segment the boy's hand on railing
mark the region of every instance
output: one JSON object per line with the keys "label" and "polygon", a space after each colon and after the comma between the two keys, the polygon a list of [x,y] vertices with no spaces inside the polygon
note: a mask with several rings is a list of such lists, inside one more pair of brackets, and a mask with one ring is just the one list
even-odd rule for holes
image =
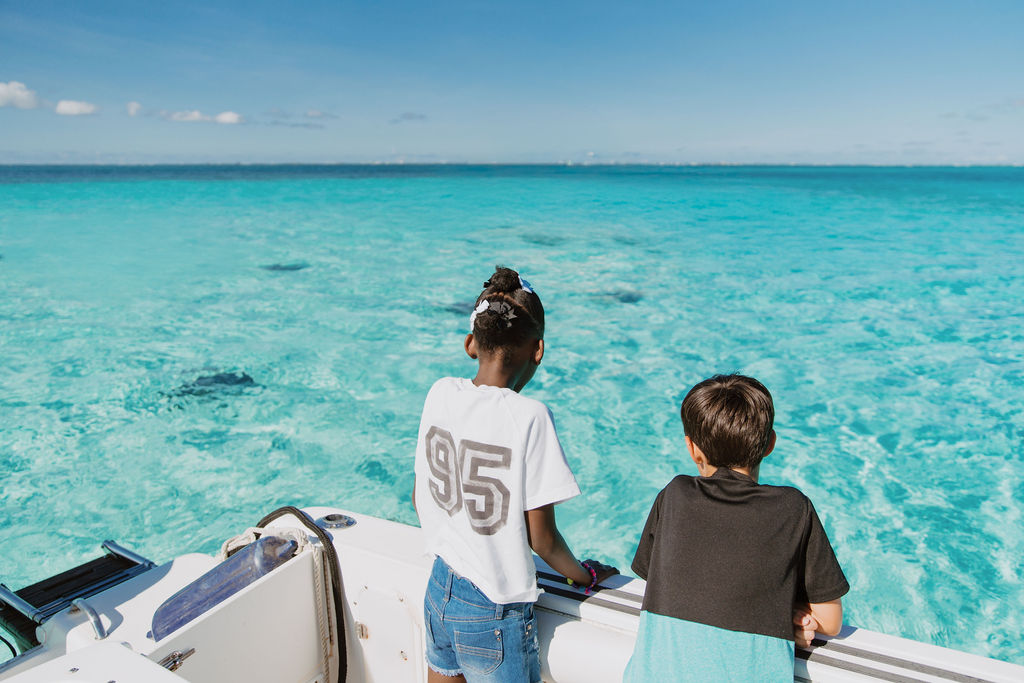
{"label": "boy's hand on railing", "polygon": [[612,576],[620,573],[618,569],[613,566],[604,564],[594,559],[589,559],[584,562],[593,568],[597,575],[596,583],[599,584]]}
{"label": "boy's hand on railing", "polygon": [[806,648],[810,646],[819,625],[806,606],[795,606],[793,610],[794,638],[797,647]]}

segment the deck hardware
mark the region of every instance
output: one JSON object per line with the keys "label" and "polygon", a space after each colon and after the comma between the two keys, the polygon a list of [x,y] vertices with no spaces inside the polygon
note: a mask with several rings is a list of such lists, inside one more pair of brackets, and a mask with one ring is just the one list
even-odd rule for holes
{"label": "deck hardware", "polygon": [[0,598],[17,611],[29,619],[37,623],[41,623],[45,618],[44,611],[27,602],[4,584],[0,584]]}
{"label": "deck hardware", "polygon": [[338,513],[331,513],[319,518],[316,522],[317,525],[328,529],[342,529],[350,527],[356,524],[356,520],[350,516]]}
{"label": "deck hardware", "polygon": [[360,622],[356,622],[355,627],[356,633],[359,639],[369,639],[369,634],[368,629],[366,625]]}
{"label": "deck hardware", "polygon": [[151,568],[155,566],[155,563],[147,558],[124,547],[112,540],[106,540],[100,545],[103,550],[112,555],[123,558],[143,567]]}
{"label": "deck hardware", "polygon": [[408,661],[408,657],[405,651],[400,651],[400,653],[399,653],[403,661]]}
{"label": "deck hardware", "polygon": [[195,653],[195,648],[190,648],[184,651],[176,650],[170,653],[157,663],[172,672],[177,670],[182,665],[183,661]]}
{"label": "deck hardware", "polygon": [[84,598],[76,598],[72,603],[72,607],[69,614],[79,610],[85,613],[94,630],[97,641],[107,638],[108,633],[97,612]]}
{"label": "deck hardware", "polygon": [[78,667],[73,667],[69,669],[70,674],[71,673],[76,673],[80,670],[79,669]]}

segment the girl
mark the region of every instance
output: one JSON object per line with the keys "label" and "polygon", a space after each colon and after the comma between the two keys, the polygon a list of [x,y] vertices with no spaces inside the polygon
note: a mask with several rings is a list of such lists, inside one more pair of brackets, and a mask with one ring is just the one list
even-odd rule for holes
{"label": "girl", "polygon": [[519,395],[544,357],[544,311],[538,295],[517,272],[498,266],[477,299],[464,345],[468,355],[480,363],[474,379],[442,378],[433,385],[425,401],[416,449],[414,499],[428,551],[436,557],[424,600],[429,683],[493,681],[535,683],[541,680],[533,605],[539,594],[531,548],[554,569],[589,592],[618,570],[592,560],[579,564],[556,527],[554,505],[580,493],[558,440],[550,411],[541,402]]}

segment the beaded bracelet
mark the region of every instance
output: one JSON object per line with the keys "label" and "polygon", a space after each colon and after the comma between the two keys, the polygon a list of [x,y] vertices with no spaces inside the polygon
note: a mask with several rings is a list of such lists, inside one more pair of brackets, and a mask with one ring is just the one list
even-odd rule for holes
{"label": "beaded bracelet", "polygon": [[[584,590],[584,595],[589,595],[596,586],[597,584],[597,572],[590,564],[585,561],[580,563],[582,567],[586,569],[590,573],[592,578],[590,583]],[[567,577],[566,580],[569,586],[578,586],[578,584],[571,579]]]}

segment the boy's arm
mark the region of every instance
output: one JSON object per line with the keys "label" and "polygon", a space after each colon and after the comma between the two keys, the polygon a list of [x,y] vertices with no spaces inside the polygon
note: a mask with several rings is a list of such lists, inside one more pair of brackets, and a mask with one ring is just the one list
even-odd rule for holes
{"label": "boy's arm", "polygon": [[826,635],[833,636],[838,634],[842,627],[843,612],[841,598],[822,603],[810,603],[809,608],[810,614],[817,624],[815,631]]}
{"label": "boy's arm", "polygon": [[[577,584],[586,587],[591,583],[592,577],[589,573],[577,560],[557,528],[553,503],[525,512],[528,540],[531,547],[549,566]],[[598,583],[617,573],[617,569],[592,561],[588,561],[596,570]]]}
{"label": "boy's arm", "polygon": [[805,561],[803,595],[809,598],[816,598],[818,602],[812,600],[799,606],[804,607],[813,623],[808,626],[810,631],[828,635],[836,635],[841,631],[843,614],[841,599],[849,590],[849,584],[839,564],[832,546],[812,504],[809,499],[805,499],[808,521],[807,537],[804,560]]}
{"label": "boy's arm", "polygon": [[793,622],[794,626],[794,639],[797,646],[806,648],[810,646],[816,632],[832,636],[836,635],[840,632],[842,625],[842,611],[841,598],[823,603],[813,603],[794,608]]}

